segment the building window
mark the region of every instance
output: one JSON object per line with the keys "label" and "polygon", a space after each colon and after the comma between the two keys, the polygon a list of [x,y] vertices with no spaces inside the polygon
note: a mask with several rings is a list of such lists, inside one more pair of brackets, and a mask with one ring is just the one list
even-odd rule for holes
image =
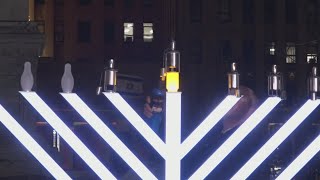
{"label": "building window", "polygon": [[269,55],[274,56],[275,54],[276,49],[275,48],[275,44],[276,43],[272,42],[271,43],[268,49],[269,49]]}
{"label": "building window", "polygon": [[317,4],[316,0],[308,0],[307,4],[306,2],[305,15],[305,22],[308,24],[317,24]]}
{"label": "building window", "polygon": [[227,64],[229,64],[232,60],[232,48],[229,40],[226,40],[221,42],[222,46],[222,61]]}
{"label": "building window", "polygon": [[143,5],[146,7],[152,7],[153,1],[154,0],[143,0]]}
{"label": "building window", "polygon": [[91,4],[91,0],[79,0],[78,3],[79,1],[79,5],[83,5],[83,6]]}
{"label": "building window", "polygon": [[297,16],[298,12],[297,9],[297,5],[296,0],[285,0],[286,16],[286,23],[289,24],[295,24],[297,21]]}
{"label": "building window", "polygon": [[35,0],[35,4],[37,4],[41,5],[45,4],[45,0]]}
{"label": "building window", "polygon": [[124,1],[124,6],[127,8],[132,8],[134,4],[134,0],[124,0],[123,3]]}
{"label": "building window", "polygon": [[193,63],[198,64],[202,63],[202,41],[200,40],[193,40],[190,45],[190,63]]}
{"label": "building window", "polygon": [[124,42],[133,42],[134,38],[134,23],[124,23]]}
{"label": "building window", "polygon": [[115,27],[114,23],[109,22],[105,22],[104,27],[104,41],[105,43],[109,43],[114,41]]}
{"label": "building window", "polygon": [[54,27],[54,31],[55,41],[58,42],[63,42],[64,40],[64,26],[63,22],[56,22],[55,26]]}
{"label": "building window", "polygon": [[307,63],[311,63],[312,64],[317,63],[317,54],[307,54]]}
{"label": "building window", "polygon": [[143,36],[144,42],[152,42],[153,40],[153,23],[143,23],[143,29],[144,27],[143,32]]}
{"label": "building window", "polygon": [[246,24],[253,24],[255,20],[254,5],[254,1],[252,0],[243,0],[243,23]]}
{"label": "building window", "polygon": [[114,7],[114,0],[104,0],[104,6],[107,6]]}
{"label": "building window", "polygon": [[286,63],[296,63],[296,48],[294,43],[287,43],[286,50]]}
{"label": "building window", "polygon": [[245,62],[247,66],[255,66],[254,55],[255,54],[254,41],[252,40],[244,40],[243,43],[243,54],[244,62]]}
{"label": "building window", "polygon": [[220,22],[220,23],[224,23],[231,22],[232,21],[231,10],[231,0],[219,0],[218,3],[218,9],[219,7],[217,14],[218,18]]}
{"label": "building window", "polygon": [[264,0],[264,23],[267,24],[273,24],[275,21],[275,0]]}
{"label": "building window", "polygon": [[78,41],[81,42],[87,43],[90,42],[91,36],[91,23],[87,21],[81,21],[79,22],[78,23]]}
{"label": "building window", "polygon": [[276,52],[277,50],[275,42],[266,42],[265,47],[265,63],[269,65],[271,64],[275,64],[276,62]]}
{"label": "building window", "polygon": [[306,59],[307,63],[308,63],[312,64],[317,63],[317,46],[308,46],[307,49]]}
{"label": "building window", "polygon": [[201,23],[202,21],[202,0],[189,0],[189,4],[190,18],[191,23]]}

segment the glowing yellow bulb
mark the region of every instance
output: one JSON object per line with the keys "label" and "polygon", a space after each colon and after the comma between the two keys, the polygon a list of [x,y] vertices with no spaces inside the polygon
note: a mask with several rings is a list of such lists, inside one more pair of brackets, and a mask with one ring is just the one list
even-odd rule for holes
{"label": "glowing yellow bulb", "polygon": [[166,88],[168,92],[177,92],[179,88],[179,72],[167,72],[166,75]]}

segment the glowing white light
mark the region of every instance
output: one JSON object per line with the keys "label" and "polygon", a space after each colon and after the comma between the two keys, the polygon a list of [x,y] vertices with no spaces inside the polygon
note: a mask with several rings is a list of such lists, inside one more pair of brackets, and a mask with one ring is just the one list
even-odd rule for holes
{"label": "glowing white light", "polygon": [[132,108],[118,93],[103,93],[110,101],[125,117],[141,134],[153,147],[162,157],[166,157],[165,152],[166,154],[166,148],[164,143],[161,139],[146,123]]}
{"label": "glowing white light", "polygon": [[257,151],[254,156],[250,158],[250,160],[231,178],[234,180],[242,179],[246,179],[277,147],[295,130],[312,111],[320,104],[320,100],[317,100],[313,101],[309,100],[282,126],[258,151]]}
{"label": "glowing white light", "polygon": [[199,169],[189,178],[191,180],[204,179],[211,171],[215,169],[228,154],[247,136],[264,118],[281,100],[280,98],[276,97],[270,97],[236,130],[214,153],[207,159],[205,163],[201,165]]}
{"label": "glowing white light", "polygon": [[320,135],[318,135],[318,137],[314,140],[313,141],[289,166],[278,176],[276,180],[283,180],[292,179],[298,171],[299,172],[307,163],[307,162],[311,160],[320,150]]}
{"label": "glowing white light", "polygon": [[227,96],[207,117],[184,141],[181,146],[181,153],[180,155],[182,159],[200,140],[212,129],[227,112],[241,99],[235,96]]}
{"label": "glowing white light", "polygon": [[94,112],[85,104],[77,94],[73,93],[60,93],[70,104],[93,128],[123,159],[142,179],[157,179],[132,152],[128,149],[118,137],[112,132]]}
{"label": "glowing white light", "polygon": [[50,157],[34,139],[27,133],[11,115],[0,105],[0,120],[4,125],[26,148],[49,172],[55,179],[63,179],[67,180],[68,179],[72,180],[71,179],[61,167]]}
{"label": "glowing white light", "polygon": [[71,147],[88,165],[101,179],[116,179],[111,173],[93,154],[81,141],[67,126],[48,106],[35,92],[20,92],[26,99],[39,113],[57,132]]}
{"label": "glowing white light", "polygon": [[181,136],[181,92],[167,92],[166,95],[166,145],[168,150],[166,159],[165,157],[166,162],[165,169],[165,179],[172,179],[178,180],[180,179],[181,167],[180,162],[181,158],[178,155],[180,150]]}

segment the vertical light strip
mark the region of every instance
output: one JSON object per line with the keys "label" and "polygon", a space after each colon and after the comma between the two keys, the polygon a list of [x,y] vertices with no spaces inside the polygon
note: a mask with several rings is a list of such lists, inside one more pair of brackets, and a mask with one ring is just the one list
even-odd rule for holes
{"label": "vertical light strip", "polygon": [[142,179],[157,179],[145,166],[127,147],[103,122],[81,99],[77,94],[73,93],[60,93],[66,100],[93,128],[119,155]]}
{"label": "vertical light strip", "polygon": [[270,97],[236,130],[214,153],[208,158],[204,164],[200,166],[200,168],[188,179],[192,180],[203,179],[221,163],[226,156],[249,134],[264,118],[267,114],[269,114],[272,109],[281,101],[281,99],[277,97]]}
{"label": "vertical light strip", "polygon": [[181,159],[202,139],[219,121],[239,100],[240,98],[233,96],[229,95],[210,113],[207,117],[184,141],[181,146]]}
{"label": "vertical light strip", "polygon": [[250,158],[250,159],[232,178],[233,180],[244,179],[248,178],[253,171],[275,150],[304,120],[319,104],[320,100],[314,100],[316,101],[308,100],[283,126],[282,126],[258,151]]}
{"label": "vertical light strip", "polygon": [[61,179],[66,180],[71,179],[68,175],[42,148],[29,134],[25,131],[13,117],[0,105],[0,122],[2,122],[7,129],[20,141],[23,145],[48,171],[55,179]]}
{"label": "vertical light strip", "polygon": [[286,169],[278,176],[276,180],[284,180],[291,179],[308,163],[320,150],[320,135],[318,135],[318,137],[306,148],[304,150]]}
{"label": "vertical light strip", "polygon": [[165,164],[165,179],[170,180],[179,180],[181,179],[180,174],[181,176],[181,166],[180,161],[181,159],[179,155],[181,139],[181,92],[167,92],[166,95],[166,140],[167,150],[168,150],[166,159]]}
{"label": "vertical light strip", "polygon": [[20,92],[26,99],[39,113],[59,134],[71,147],[88,165],[101,179],[116,179],[111,173],[93,154],[81,141],[67,126],[48,106],[35,92]]}
{"label": "vertical light strip", "polygon": [[141,134],[161,156],[165,158],[166,157],[165,153],[166,149],[164,142],[161,139],[147,124],[132,108],[118,93],[103,93],[110,101],[125,117]]}

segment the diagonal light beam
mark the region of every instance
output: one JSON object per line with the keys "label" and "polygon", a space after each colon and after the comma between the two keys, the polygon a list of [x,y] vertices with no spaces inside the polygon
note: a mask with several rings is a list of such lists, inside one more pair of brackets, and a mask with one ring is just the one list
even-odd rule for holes
{"label": "diagonal light beam", "polygon": [[103,93],[110,101],[125,117],[151,145],[161,156],[165,158],[166,156],[166,148],[164,143],[161,139],[147,124],[132,108],[121,96],[119,93],[107,93],[105,92]]}
{"label": "diagonal light beam", "polygon": [[181,145],[181,155],[180,153],[181,159],[198,143],[211,129],[212,129],[227,112],[241,99],[235,96],[229,95],[216,107],[200,125],[187,137]]}
{"label": "diagonal light beam", "polygon": [[165,160],[165,179],[180,180],[181,178],[181,165],[180,163],[181,159],[177,152],[179,152],[181,140],[181,92],[167,92],[166,95],[166,143],[168,151],[168,155]]}
{"label": "diagonal light beam", "polygon": [[227,155],[246,137],[264,118],[267,114],[269,114],[274,107],[281,101],[281,99],[277,97],[270,97],[247,119],[222,145],[206,160],[206,162],[202,165],[201,165],[199,169],[189,178],[190,180],[203,179],[220,164]]}
{"label": "diagonal light beam", "polygon": [[304,150],[286,169],[278,176],[276,180],[284,180],[291,179],[308,163],[320,150],[320,135],[318,135],[316,139],[314,139],[310,145],[306,148]]}
{"label": "diagonal light beam", "polygon": [[111,173],[93,154],[81,141],[67,126],[49,107],[35,92],[20,92],[26,99],[39,113],[59,134],[71,147],[88,165],[101,179],[116,179]]}
{"label": "diagonal light beam", "polygon": [[142,179],[157,179],[143,163],[135,156],[117,136],[112,132],[94,112],[85,104],[77,94],[73,93],[60,93],[65,99],[93,128],[120,156]]}
{"label": "diagonal light beam", "polygon": [[235,180],[248,178],[253,171],[275,150],[293,131],[297,128],[310,113],[320,104],[320,100],[314,100],[316,101],[309,100],[282,126],[258,151],[249,159],[249,160],[231,179]]}
{"label": "diagonal light beam", "polygon": [[55,179],[62,179],[66,180],[71,179],[66,173],[44,150],[19,124],[0,104],[0,122],[2,122],[6,128],[10,131],[37,160],[42,164]]}

